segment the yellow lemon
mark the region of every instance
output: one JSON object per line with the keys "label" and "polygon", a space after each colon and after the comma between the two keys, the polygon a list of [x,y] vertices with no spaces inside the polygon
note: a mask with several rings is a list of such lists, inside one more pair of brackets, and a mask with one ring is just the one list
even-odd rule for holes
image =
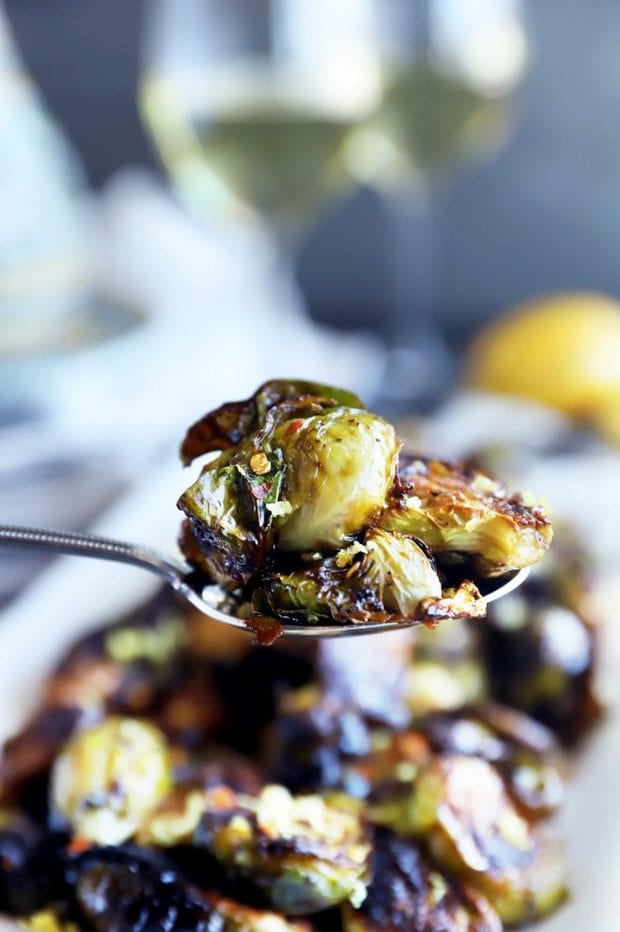
{"label": "yellow lemon", "polygon": [[468,362],[467,381],[474,387],[487,391],[525,396],[562,410],[571,415],[588,417],[594,410],[620,395],[620,303],[604,295],[584,293],[569,293],[548,296],[518,307],[487,327],[474,342]]}

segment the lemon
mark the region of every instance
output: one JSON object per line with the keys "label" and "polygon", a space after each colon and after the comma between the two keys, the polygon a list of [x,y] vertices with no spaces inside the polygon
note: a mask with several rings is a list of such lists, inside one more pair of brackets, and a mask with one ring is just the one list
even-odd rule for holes
{"label": "lemon", "polygon": [[599,408],[608,408],[620,395],[620,303],[609,297],[593,293],[567,293],[540,298],[517,308],[486,328],[474,342],[468,362],[467,380],[473,387],[492,392],[525,396],[561,410],[571,415],[590,419]]}

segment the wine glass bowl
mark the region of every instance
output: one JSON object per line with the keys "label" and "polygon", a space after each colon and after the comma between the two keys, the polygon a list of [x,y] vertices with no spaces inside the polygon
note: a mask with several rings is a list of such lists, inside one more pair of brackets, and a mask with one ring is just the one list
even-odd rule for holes
{"label": "wine glass bowl", "polygon": [[248,5],[237,0],[190,0],[181,5],[159,0],[150,23],[145,48],[146,63],[140,91],[140,108],[161,157],[181,197],[198,213],[219,210],[241,213],[248,210],[270,219],[291,215],[302,217],[326,199],[347,189],[353,183],[344,158],[344,143],[354,128],[376,109],[380,93],[379,66],[372,52],[370,3],[320,0],[310,4],[289,0]]}
{"label": "wine glass bowl", "polygon": [[375,6],[375,27],[382,77],[382,91],[380,103],[351,147],[349,156],[354,173],[363,180],[383,187],[400,186],[414,174],[433,182],[447,172],[460,159],[483,154],[500,146],[508,134],[513,94],[524,72],[527,59],[527,47],[519,13],[519,0],[388,0]]}

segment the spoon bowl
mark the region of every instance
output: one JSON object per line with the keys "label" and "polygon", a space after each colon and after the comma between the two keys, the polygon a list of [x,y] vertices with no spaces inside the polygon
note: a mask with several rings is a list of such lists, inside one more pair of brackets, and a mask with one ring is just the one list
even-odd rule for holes
{"label": "spoon bowl", "polygon": [[[257,628],[250,619],[238,617],[222,609],[224,595],[216,586],[199,584],[196,571],[182,560],[163,554],[149,547],[87,534],[40,529],[9,525],[0,525],[0,546],[35,549],[57,554],[74,555],[130,564],[147,570],[163,578],[184,599],[209,619],[256,634]],[[345,637],[399,630],[421,624],[416,619],[374,623],[311,625],[281,624],[277,634],[289,637],[326,638]],[[528,567],[497,579],[500,585],[483,595],[484,603],[489,604],[515,590],[525,581],[530,572]]]}

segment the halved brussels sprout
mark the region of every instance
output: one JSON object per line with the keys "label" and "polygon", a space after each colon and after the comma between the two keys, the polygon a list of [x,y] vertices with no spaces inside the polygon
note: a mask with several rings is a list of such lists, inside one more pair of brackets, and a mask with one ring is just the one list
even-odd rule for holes
{"label": "halved brussels sprout", "polygon": [[550,733],[528,717],[499,706],[488,705],[449,714],[434,713],[416,722],[416,727],[428,740],[434,753],[475,756],[495,764],[503,777],[507,790],[520,811],[532,820],[546,818],[558,808],[563,799],[563,783],[558,770],[553,761],[557,748]]}
{"label": "halved brussels sprout", "polygon": [[550,727],[565,745],[574,745],[599,721],[604,710],[598,674],[598,656],[597,627],[590,623],[580,603],[586,600],[577,596],[578,578],[574,576],[568,587],[562,580],[529,579],[523,588],[493,605],[488,624],[483,633],[483,655],[486,661],[492,695],[498,700],[522,710]]}
{"label": "halved brussels sprout", "polygon": [[465,582],[456,590],[447,590],[442,594],[441,584],[434,565],[425,548],[412,538],[371,527],[361,540],[340,551],[334,556],[307,562],[305,568],[286,573],[274,573],[263,577],[262,585],[254,595],[255,609],[295,622],[313,623],[334,621],[341,623],[380,622],[390,620],[417,620],[432,625],[443,618],[479,617],[485,613],[485,604],[473,583]]}
{"label": "halved brussels sprout", "polygon": [[386,529],[416,536],[422,539],[432,550],[452,558],[464,555],[471,556],[477,573],[483,577],[495,576],[537,563],[551,543],[552,527],[541,505],[528,502],[520,495],[509,496],[503,484],[486,473],[475,469],[466,470],[456,465],[434,460],[404,457],[400,465],[399,476],[391,501],[380,519],[380,525]]}
{"label": "halved brussels sprout", "polygon": [[535,920],[553,909],[566,895],[564,859],[557,838],[547,825],[534,825],[520,814],[507,792],[501,776],[491,764],[479,758],[443,754],[426,766],[416,780],[413,793],[400,807],[375,812],[374,817],[379,819],[387,814],[388,824],[401,834],[411,833],[422,840],[434,861],[483,892],[506,924],[517,924]]}
{"label": "halved brussels sprout", "polygon": [[100,932],[145,932],[159,930],[191,930],[195,932],[224,932],[225,926],[212,907],[207,894],[189,885],[181,875],[176,873],[169,862],[154,852],[138,851],[135,847],[110,846],[92,848],[83,853],[70,856],[67,873],[74,897],[71,913],[80,919],[80,928]]}
{"label": "halved brussels sprout", "polygon": [[357,543],[331,557],[307,564],[307,568],[284,574],[273,574],[265,578],[255,600],[257,606],[265,605],[266,610],[283,617],[309,622],[325,619],[341,622],[383,621],[393,614],[412,619],[431,601],[441,599],[441,584],[432,561],[422,547],[413,539],[371,528],[365,535],[362,543]]}
{"label": "halved brussels sprout", "polygon": [[298,552],[338,548],[352,541],[353,536],[364,529],[376,518],[383,507],[394,479],[399,445],[392,427],[377,416],[359,409],[338,407],[307,418],[287,420],[275,430],[272,442],[275,448],[281,450],[286,465],[284,497],[291,509],[290,514],[278,518],[279,544],[281,550]]}
{"label": "halved brussels sprout", "polygon": [[75,835],[83,840],[112,845],[122,843],[137,830],[144,819],[167,794],[171,781],[169,753],[163,734],[149,723],[132,718],[110,717],[98,725],[74,735],[54,763],[51,775],[51,800],[56,813],[68,820]]}
{"label": "halved brussels sprout", "polygon": [[482,894],[444,874],[435,868],[413,840],[398,837],[387,830],[377,829],[374,834],[371,861],[372,881],[368,889],[368,895],[360,907],[345,906],[343,912],[343,932],[435,932],[442,929],[452,932],[501,932],[502,924],[497,914]]}
{"label": "halved brussels sprout", "polygon": [[304,396],[294,401],[284,401],[267,409],[254,431],[240,436],[239,442],[205,466],[198,480],[180,497],[179,506],[189,518],[189,537],[186,529],[180,543],[188,559],[206,572],[210,579],[228,590],[246,586],[259,571],[276,540],[280,550],[297,551],[339,547],[369,525],[383,507],[394,478],[398,445],[391,425],[361,409],[338,405],[332,400]]}
{"label": "halved brussels sprout", "polygon": [[219,861],[249,878],[265,891],[275,908],[291,915],[305,915],[324,909],[346,900],[358,905],[365,897],[369,846],[357,812],[315,796],[293,797],[283,786],[270,785],[256,798],[238,796],[222,787],[207,794],[205,811],[200,825],[194,835],[194,844],[207,847]]}

